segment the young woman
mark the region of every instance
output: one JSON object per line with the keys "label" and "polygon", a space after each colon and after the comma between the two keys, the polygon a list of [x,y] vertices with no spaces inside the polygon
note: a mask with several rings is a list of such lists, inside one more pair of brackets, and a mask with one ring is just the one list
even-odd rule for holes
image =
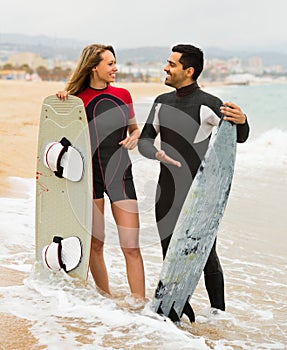
{"label": "young woman", "polygon": [[71,78],[66,87],[66,91],[61,91],[57,93],[58,98],[65,100],[69,94],[75,95],[83,100],[88,118],[93,156],[93,226],[90,263],[90,270],[97,286],[106,293],[111,294],[106,266],[104,259],[104,242],[105,238],[104,211],[104,192],[109,198],[113,216],[116,223],[121,247],[126,263],[127,276],[132,296],[138,299],[145,299],[145,282],[143,262],[139,246],[139,221],[137,201],[132,175],[131,164],[128,151],[136,147],[140,133],[136,120],[131,95],[126,89],[115,87],[109,84],[114,82],[117,70],[115,54],[112,46],[93,44],[84,48],[78,64]]}

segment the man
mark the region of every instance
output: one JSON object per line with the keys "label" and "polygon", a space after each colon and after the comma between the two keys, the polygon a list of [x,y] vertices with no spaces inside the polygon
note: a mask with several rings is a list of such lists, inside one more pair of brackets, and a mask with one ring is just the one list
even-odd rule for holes
{"label": "man", "polygon": [[[202,51],[195,46],[181,44],[173,47],[172,52],[164,69],[166,74],[165,84],[174,88],[174,91],[160,95],[156,98],[142,132],[138,145],[140,153],[146,157],[160,161],[160,172],[156,197],[156,204],[155,208],[157,225],[161,241],[163,257],[165,257],[171,237],[186,196],[207,149],[212,128],[218,125],[223,113],[224,119],[237,124],[237,142],[245,142],[249,134],[249,127],[246,116],[239,107],[230,102],[223,103],[220,99],[201,90],[197,84],[197,80],[203,69],[204,60]],[[222,269],[216,251],[216,241],[215,241],[204,269],[205,284],[212,308],[225,310],[224,287],[224,281]],[[194,314],[188,302],[183,312],[194,322]],[[155,138],[159,132],[161,143],[161,149],[157,149],[154,144]],[[170,315],[171,319],[177,321],[176,316]]]}

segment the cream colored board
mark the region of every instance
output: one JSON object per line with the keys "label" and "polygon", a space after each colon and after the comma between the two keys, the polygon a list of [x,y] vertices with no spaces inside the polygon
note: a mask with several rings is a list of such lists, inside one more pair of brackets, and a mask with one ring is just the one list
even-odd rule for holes
{"label": "cream colored board", "polygon": [[[40,120],[38,143],[36,184],[36,225],[35,229],[36,243],[36,259],[40,267],[42,260],[42,251],[43,247],[51,243],[54,236],[60,236],[64,238],[75,236],[80,238],[82,245],[83,254],[80,265],[68,274],[72,276],[82,280],[86,280],[88,271],[91,239],[92,215],[92,184],[91,151],[88,125],[84,107],[81,99],[71,95],[66,101],[61,101],[55,96],[48,96],[43,102]],[[79,182],[73,182],[63,178],[56,177],[54,173],[43,164],[43,153],[48,143],[56,141],[60,141],[65,136],[71,143],[73,147],[79,151],[83,158],[84,164],[83,176]]]}

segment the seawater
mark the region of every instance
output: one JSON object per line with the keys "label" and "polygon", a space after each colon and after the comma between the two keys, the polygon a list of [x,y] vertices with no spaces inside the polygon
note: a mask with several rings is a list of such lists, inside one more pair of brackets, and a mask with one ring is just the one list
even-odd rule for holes
{"label": "seawater", "polygon": [[286,132],[287,130],[287,117],[286,119],[287,101],[286,95],[287,89],[287,83],[279,83],[275,84],[268,83],[260,85],[236,86],[225,86],[221,88],[213,88],[215,94],[225,101],[230,101],[239,105],[248,116],[252,131],[251,136],[256,137],[262,133],[274,129],[279,129]]}
{"label": "seawater", "polygon": [[[184,316],[181,325],[177,326],[152,312],[149,301],[143,310],[134,310],[123,300],[129,291],[126,279],[124,259],[118,246],[116,229],[108,205],[106,229],[106,256],[113,298],[107,298],[98,293],[90,276],[87,287],[81,287],[63,273],[40,276],[35,272],[34,251],[34,236],[35,184],[33,179],[10,178],[11,183],[21,191],[21,198],[0,198],[0,266],[25,275],[23,285],[0,287],[1,300],[0,311],[32,321],[31,333],[37,338],[42,349],[155,349],[287,349],[287,305],[286,249],[287,165],[287,123],[285,114],[287,109],[287,84],[266,84],[264,85],[219,87],[205,90],[218,96],[225,101],[231,101],[239,105],[247,115],[251,128],[250,138],[245,144],[238,144],[235,174],[228,204],[218,232],[218,251],[224,271],[226,290],[226,312],[213,313],[209,306],[202,278],[191,299],[196,315],[196,321],[192,326]],[[147,296],[151,301],[161,267],[161,251],[154,218],[154,196],[159,168],[157,162],[142,158],[137,152],[133,152],[134,176],[138,193],[141,225],[141,243],[146,273]],[[134,106],[140,122],[144,121],[153,99]],[[19,349],[25,349],[24,344],[19,344]]]}

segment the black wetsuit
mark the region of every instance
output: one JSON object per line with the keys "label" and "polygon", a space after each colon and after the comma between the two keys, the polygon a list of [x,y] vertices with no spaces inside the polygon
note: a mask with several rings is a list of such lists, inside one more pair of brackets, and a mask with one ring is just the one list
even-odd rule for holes
{"label": "black wetsuit", "polygon": [[[179,90],[163,94],[156,98],[145,125],[142,131],[138,146],[141,154],[148,158],[155,159],[155,154],[158,150],[154,145],[155,138],[160,132],[161,148],[167,155],[183,164],[180,168],[164,163],[160,163],[160,172],[156,196],[156,206],[155,206],[157,225],[161,241],[163,257],[165,257],[170,240],[186,196],[207,149],[212,128],[219,123],[221,116],[220,108],[222,101],[218,98],[203,91],[195,83]],[[216,251],[216,241],[215,241],[204,269],[205,283],[212,307],[225,310],[223,272]],[[249,133],[249,126],[247,122],[242,125],[237,125],[237,142],[245,142]]]}
{"label": "black wetsuit", "polygon": [[130,119],[134,117],[134,112],[131,95],[127,90],[109,85],[105,89],[97,90],[89,87],[78,95],[84,102],[89,123],[89,127],[93,157],[93,191],[95,199],[103,198],[105,191],[111,202],[127,199],[136,199],[136,194],[133,181],[132,172],[132,166],[127,150],[118,143],[126,138]]}

